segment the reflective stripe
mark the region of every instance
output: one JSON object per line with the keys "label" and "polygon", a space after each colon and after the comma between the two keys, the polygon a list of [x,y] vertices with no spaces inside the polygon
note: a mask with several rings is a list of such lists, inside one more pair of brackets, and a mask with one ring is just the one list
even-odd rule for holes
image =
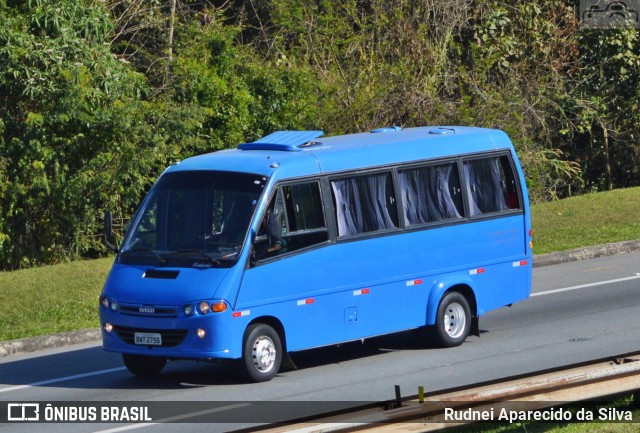
{"label": "reflective stripe", "polygon": [[299,300],[297,301],[297,305],[300,306],[311,304],[312,304],[315,302],[314,298],[309,298],[307,299]]}
{"label": "reflective stripe", "polygon": [[415,280],[407,281],[406,284],[406,286],[410,286],[419,285],[423,283],[423,280],[421,279],[417,279]]}
{"label": "reflective stripe", "polygon": [[525,266],[529,263],[528,262],[527,260],[520,260],[522,261],[514,262],[512,264],[513,267],[518,267]]}
{"label": "reflective stripe", "polygon": [[235,318],[246,316],[250,315],[250,310],[246,310],[242,311],[237,311],[232,313],[232,317]]}
{"label": "reflective stripe", "polygon": [[353,291],[353,295],[356,296],[369,294],[370,293],[370,289],[368,288],[364,288],[366,289],[361,289]]}
{"label": "reflective stripe", "polygon": [[469,274],[472,275],[482,274],[486,271],[485,270],[484,268],[476,268],[478,269],[473,269],[469,271]]}

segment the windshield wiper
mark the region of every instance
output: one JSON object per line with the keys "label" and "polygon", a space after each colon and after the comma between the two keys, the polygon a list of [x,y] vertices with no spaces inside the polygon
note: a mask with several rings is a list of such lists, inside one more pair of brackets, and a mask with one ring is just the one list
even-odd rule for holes
{"label": "windshield wiper", "polygon": [[150,248],[133,248],[120,253],[122,254],[120,255],[126,255],[130,253],[137,253],[144,252],[149,253],[155,257],[160,263],[166,263],[167,259],[154,250]]}
{"label": "windshield wiper", "polygon": [[163,254],[162,256],[166,261],[167,257],[182,255],[189,256],[197,255],[200,258],[205,259],[209,263],[219,266],[223,265],[220,261],[210,256],[202,250],[196,249],[182,249]]}

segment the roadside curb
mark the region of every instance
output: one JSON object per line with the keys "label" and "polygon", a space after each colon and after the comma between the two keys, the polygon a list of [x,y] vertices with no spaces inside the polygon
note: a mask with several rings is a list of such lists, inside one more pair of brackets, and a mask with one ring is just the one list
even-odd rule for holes
{"label": "roadside curb", "polygon": [[45,349],[57,348],[70,345],[98,341],[101,339],[100,329],[85,329],[36,337],[13,340],[5,341],[0,341],[0,358],[12,355],[38,351]]}
{"label": "roadside curb", "polygon": [[[99,329],[84,329],[82,330],[8,341],[0,341],[0,358],[17,354],[33,352],[44,349],[58,348],[69,345],[100,341],[101,333]],[[635,240],[607,244],[554,253],[535,255],[533,261],[533,267],[541,267],[597,258],[640,251],[640,240]]]}
{"label": "roadside curb", "polygon": [[539,267],[566,263],[603,257],[640,251],[640,240],[633,240],[613,243],[571,250],[554,253],[535,255],[533,261],[533,267]]}

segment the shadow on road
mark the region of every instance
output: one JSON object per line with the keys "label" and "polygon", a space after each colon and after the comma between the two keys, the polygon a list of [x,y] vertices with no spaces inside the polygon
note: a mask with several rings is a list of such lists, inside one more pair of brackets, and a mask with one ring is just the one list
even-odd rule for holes
{"label": "shadow on road", "polygon": [[[216,385],[246,385],[247,381],[239,371],[236,364],[221,364],[184,360],[170,361],[158,377],[142,378],[133,375],[126,370],[119,354],[105,352],[98,346],[20,360],[0,363],[0,384],[10,387],[25,385],[53,388],[104,389],[164,389],[169,390],[186,389]],[[348,343],[298,352],[292,355],[292,359],[299,371],[331,364],[338,364],[369,357],[382,356],[388,352],[423,350],[437,350],[427,348],[409,331]],[[0,400],[4,397],[0,387]],[[292,370],[282,368],[286,373]]]}

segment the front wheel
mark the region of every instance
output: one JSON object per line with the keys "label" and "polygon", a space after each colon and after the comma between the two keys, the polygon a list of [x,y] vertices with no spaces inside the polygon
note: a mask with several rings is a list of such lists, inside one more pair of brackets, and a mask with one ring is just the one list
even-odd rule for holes
{"label": "front wheel", "polygon": [[122,356],[125,365],[129,371],[135,375],[145,377],[158,375],[165,365],[166,365],[167,359],[162,357],[138,355],[124,354]]}
{"label": "front wheel", "polygon": [[277,373],[280,367],[282,359],[282,346],[280,338],[278,334],[274,329],[267,325],[258,323],[250,326],[245,332],[243,355],[244,370],[250,380],[254,382],[262,382],[271,380]]}
{"label": "front wheel", "polygon": [[457,292],[449,292],[443,297],[437,310],[436,321],[434,328],[434,341],[441,347],[453,347],[461,345],[466,339],[469,334],[471,323],[471,317],[470,308],[467,299],[461,294]]}

